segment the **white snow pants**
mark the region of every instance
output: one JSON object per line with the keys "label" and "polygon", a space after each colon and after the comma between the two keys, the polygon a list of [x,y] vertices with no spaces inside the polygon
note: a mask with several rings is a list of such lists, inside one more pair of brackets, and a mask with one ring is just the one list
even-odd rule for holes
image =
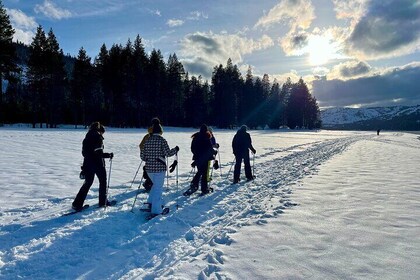
{"label": "white snow pants", "polygon": [[162,197],[163,187],[165,176],[165,172],[161,172],[159,173],[148,173],[149,177],[150,177],[152,182],[153,182],[153,185],[149,194],[148,200],[147,202],[151,204],[151,213],[154,214],[161,214],[162,212],[162,206],[164,205]]}

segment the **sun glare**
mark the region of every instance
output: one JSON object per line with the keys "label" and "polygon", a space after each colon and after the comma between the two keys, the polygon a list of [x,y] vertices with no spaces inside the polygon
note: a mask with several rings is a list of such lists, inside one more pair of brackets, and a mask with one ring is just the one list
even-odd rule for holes
{"label": "sun glare", "polygon": [[329,61],[337,56],[336,49],[334,45],[330,40],[330,39],[323,36],[310,36],[308,44],[307,49],[309,56],[309,63],[313,66],[318,66],[323,65],[329,62]]}

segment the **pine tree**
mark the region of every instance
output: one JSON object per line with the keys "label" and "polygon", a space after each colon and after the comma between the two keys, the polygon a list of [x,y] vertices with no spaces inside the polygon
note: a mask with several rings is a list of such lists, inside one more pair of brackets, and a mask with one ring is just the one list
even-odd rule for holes
{"label": "pine tree", "polygon": [[269,102],[273,100],[270,100],[271,88],[270,82],[268,74],[264,74],[262,79],[261,81],[262,91],[262,95],[258,120],[258,124],[264,127],[269,124],[268,123],[270,118],[270,111],[272,111],[272,104],[274,104]]}
{"label": "pine tree", "polygon": [[253,93],[252,91],[251,101],[253,105],[249,119],[247,125],[252,128],[257,128],[259,124],[260,126],[261,124],[261,109],[263,105],[264,99],[264,90],[262,80],[258,77],[257,77],[254,84]]}
{"label": "pine tree", "polygon": [[253,103],[254,89],[254,83],[253,79],[252,70],[250,66],[249,65],[247,72],[242,92],[242,97],[240,100],[239,106],[240,114],[238,115],[240,122],[240,124],[247,124],[252,117],[252,113],[254,110],[255,103],[254,105]]}
{"label": "pine tree", "polygon": [[33,128],[39,122],[41,128],[46,119],[46,107],[47,97],[46,93],[48,88],[47,84],[48,74],[48,69],[46,53],[47,45],[47,39],[44,31],[41,26],[38,26],[37,30],[30,47],[30,52],[28,62],[28,72],[27,74],[28,86],[30,93],[32,120]]}
{"label": "pine tree", "polygon": [[17,61],[15,48],[12,42],[13,36],[15,32],[11,25],[9,16],[8,16],[4,7],[1,0],[0,1],[0,125],[2,125],[5,117],[4,115],[3,98],[3,81],[8,80],[15,74],[19,71],[16,60]]}
{"label": "pine tree", "polygon": [[288,105],[290,97],[291,92],[293,87],[293,84],[290,78],[291,77],[288,77],[285,82],[282,86],[279,99],[280,105],[282,109],[281,110],[280,126],[288,126],[287,120],[288,110]]}
{"label": "pine tree", "polygon": [[83,123],[81,124],[87,125],[95,120],[92,113],[96,111],[94,107],[98,105],[94,102],[93,96],[94,88],[95,84],[93,78],[93,67],[91,64],[91,58],[87,54],[83,46],[79,51],[74,66],[72,74],[71,83],[71,96],[70,101],[72,105],[73,119],[73,123],[75,124],[75,128],[77,128],[77,124]]}
{"label": "pine tree", "polygon": [[112,99],[111,88],[112,70],[109,65],[109,52],[105,44],[103,44],[100,49],[100,51],[94,62],[94,69],[95,75],[98,85],[98,102],[97,106],[99,106],[101,114],[97,116],[96,120],[98,120],[104,123],[110,123],[110,116],[112,109]]}
{"label": "pine tree", "polygon": [[179,62],[177,57],[175,53],[169,56],[167,67],[167,85],[168,91],[167,95],[168,99],[168,106],[167,110],[170,117],[168,120],[168,124],[173,126],[177,124],[181,124],[184,118],[182,114],[183,110],[184,98],[184,93],[183,82],[185,78],[185,71],[183,65]]}
{"label": "pine tree", "polygon": [[133,98],[133,102],[135,102],[136,117],[136,121],[135,125],[138,127],[139,126],[149,125],[150,121],[150,116],[146,116],[144,108],[144,104],[143,100],[146,94],[147,86],[146,71],[148,67],[148,58],[145,51],[142,41],[141,37],[137,34],[133,47],[132,70],[134,87]]}
{"label": "pine tree", "polygon": [[293,129],[297,127],[308,127],[307,113],[310,102],[311,97],[307,86],[301,77],[298,82],[298,83],[294,84],[292,88],[288,104],[288,126]]}
{"label": "pine tree", "polygon": [[282,111],[284,110],[284,105],[282,100],[281,99],[280,90],[280,86],[276,79],[275,79],[271,87],[270,91],[270,95],[268,99],[268,108],[269,112],[268,119],[268,124],[270,128],[275,129],[276,129],[280,127]]}
{"label": "pine tree", "polygon": [[148,109],[148,116],[159,116],[163,123],[167,123],[170,117],[167,111],[169,101],[167,97],[167,86],[166,65],[161,54],[160,50],[153,49],[150,55],[149,64],[148,70],[146,74],[147,76],[149,86],[147,95],[147,100],[150,105],[147,109]]}
{"label": "pine tree", "polygon": [[220,65],[214,69],[212,77],[212,91],[214,96],[213,107],[217,125],[222,128],[226,128],[231,126],[237,124],[238,97],[243,85],[243,80],[239,71],[236,65],[234,66],[230,57],[227,62],[226,68]]}
{"label": "pine tree", "polygon": [[47,66],[47,96],[46,104],[47,114],[47,124],[51,127],[56,127],[58,123],[62,121],[62,117],[60,113],[63,111],[64,105],[64,100],[66,92],[66,71],[65,71],[63,58],[64,56],[54,33],[52,29],[49,30],[46,42],[45,54]]}

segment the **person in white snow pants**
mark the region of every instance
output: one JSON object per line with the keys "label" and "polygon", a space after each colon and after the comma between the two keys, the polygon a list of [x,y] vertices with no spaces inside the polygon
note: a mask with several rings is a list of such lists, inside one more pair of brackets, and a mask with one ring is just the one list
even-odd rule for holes
{"label": "person in white snow pants", "polygon": [[170,150],[168,143],[162,136],[163,131],[159,122],[154,122],[152,128],[152,132],[150,136],[144,144],[144,147],[141,151],[140,155],[142,160],[145,161],[145,168],[153,183],[153,185],[149,194],[148,201],[151,207],[151,215],[154,216],[162,214],[162,209],[163,203],[162,196],[165,173],[167,169],[166,162],[166,158],[175,155],[179,150],[178,146]]}

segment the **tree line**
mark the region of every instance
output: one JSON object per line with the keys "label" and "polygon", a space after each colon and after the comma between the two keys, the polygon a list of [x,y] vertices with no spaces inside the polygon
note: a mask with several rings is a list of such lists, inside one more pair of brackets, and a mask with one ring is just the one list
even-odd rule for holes
{"label": "tree line", "polygon": [[40,25],[29,48],[12,42],[14,31],[0,0],[0,83],[7,86],[1,86],[0,109],[0,123],[32,123],[33,127],[44,124],[48,127],[55,127],[59,124],[78,124],[87,125],[94,121],[100,121],[110,126],[119,127],[148,127],[151,117],[158,116],[165,125],[172,126],[197,127],[204,123],[222,128],[246,124],[252,128],[263,127],[278,128],[282,126],[316,128],[321,126],[319,109],[315,98],[311,95],[305,82],[301,79],[295,84],[289,79],[281,85],[275,79],[272,83],[266,73],[262,78],[254,77],[250,66],[244,78],[230,59],[223,65],[214,66],[210,84],[200,76],[189,76],[174,52],[165,62],[160,50],[153,49],[148,55],[139,34],[132,43],[130,38],[125,45],[115,44],[108,49],[104,43],[97,56],[92,60],[82,46],[75,58],[65,57],[51,28],[47,34]]}

